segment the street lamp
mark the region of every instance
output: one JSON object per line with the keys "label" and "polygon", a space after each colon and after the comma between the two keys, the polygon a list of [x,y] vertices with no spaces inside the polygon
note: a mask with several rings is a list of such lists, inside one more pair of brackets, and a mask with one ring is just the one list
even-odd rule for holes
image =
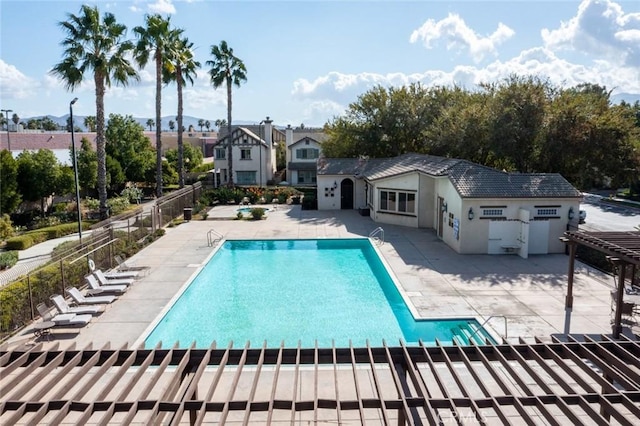
{"label": "street lamp", "polygon": [[262,161],[262,131],[263,125],[265,122],[265,120],[261,120],[259,124],[259,145],[258,143],[259,151],[259,162],[260,160],[259,169],[259,175],[260,173],[259,179],[260,187],[262,187],[262,166],[263,168]]}
{"label": "street lamp", "polygon": [[70,122],[71,134],[72,152],[75,184],[77,207],[78,232],[80,245],[82,245],[82,227],[81,214],[80,201],[79,188],[78,169],[77,160],[74,137],[73,107],[73,106],[79,98],[75,97],[70,103]]}
{"label": "street lamp", "polygon": [[10,109],[2,109],[1,112],[3,112],[6,121],[7,131],[7,139],[8,149],[10,153],[11,151],[10,143],[9,124],[9,113],[14,111]]}

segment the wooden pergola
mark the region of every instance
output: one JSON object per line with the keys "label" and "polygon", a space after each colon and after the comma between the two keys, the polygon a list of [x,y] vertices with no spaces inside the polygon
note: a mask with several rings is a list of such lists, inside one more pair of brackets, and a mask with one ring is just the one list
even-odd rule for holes
{"label": "wooden pergola", "polygon": [[613,328],[613,338],[619,338],[622,328],[622,310],[625,291],[625,279],[629,267],[633,278],[640,264],[640,231],[604,232],[568,231],[560,239],[569,245],[569,254],[568,286],[565,304],[565,308],[569,314],[565,323],[565,334],[569,333],[568,320],[573,304],[573,286],[576,250],[578,245],[589,247],[602,253],[619,268],[616,281],[617,291],[615,297],[615,312]]}
{"label": "wooden pergola", "polygon": [[567,340],[514,344],[458,346],[400,346],[321,348],[231,348],[212,348],[128,349],[56,349],[43,350],[42,344],[26,350],[0,351],[0,424],[228,424],[380,424],[384,425],[505,424],[549,424],[637,425],[640,418],[640,341],[624,337],[620,341],[604,335],[599,338],[567,336]]}

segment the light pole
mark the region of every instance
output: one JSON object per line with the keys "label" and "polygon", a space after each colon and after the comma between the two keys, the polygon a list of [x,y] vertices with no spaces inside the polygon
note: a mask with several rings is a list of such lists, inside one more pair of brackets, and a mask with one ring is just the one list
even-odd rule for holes
{"label": "light pole", "polygon": [[81,212],[79,190],[78,168],[74,137],[73,107],[73,106],[79,98],[75,97],[70,103],[70,123],[71,133],[72,155],[72,159],[74,171],[75,185],[77,208],[78,232],[80,245],[82,245],[82,229]]}
{"label": "light pole", "polygon": [[260,174],[259,178],[260,188],[262,188],[262,170],[263,166],[262,161],[262,131],[263,125],[265,122],[265,120],[261,120],[259,124],[259,145],[258,143],[259,149],[259,162],[260,160],[259,169],[259,174]]}
{"label": "light pole", "polygon": [[1,112],[3,112],[6,121],[7,131],[7,139],[8,149],[10,153],[11,151],[10,143],[9,124],[9,113],[14,111],[10,109],[2,109]]}

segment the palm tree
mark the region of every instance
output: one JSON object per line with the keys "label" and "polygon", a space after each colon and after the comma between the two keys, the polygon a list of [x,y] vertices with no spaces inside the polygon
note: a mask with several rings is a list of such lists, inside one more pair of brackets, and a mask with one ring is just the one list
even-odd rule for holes
{"label": "palm tree", "polygon": [[118,85],[126,86],[130,79],[139,80],[138,74],[127,58],[134,45],[124,38],[126,34],[126,26],[117,22],[114,15],[108,12],[104,14],[101,21],[97,6],[82,5],[79,15],[68,14],[68,20],[58,23],[67,36],[61,43],[65,48],[62,61],[52,68],[51,73],[61,79],[68,90],[72,90],[79,86],[84,79],[86,71],[91,70],[95,86],[96,118],[96,151],[98,166],[98,175],[97,179],[101,219],[106,219],[108,215],[107,204],[107,185],[105,139],[104,96],[106,87],[111,87],[112,82]]}
{"label": "palm tree", "polygon": [[155,123],[153,119],[148,119],[146,122],[146,124],[149,128],[150,131],[154,130],[153,129],[153,127]]}
{"label": "palm tree", "polygon": [[200,128],[201,133],[202,131],[202,130],[205,124],[205,121],[203,119],[199,119],[198,121],[198,125]]}
{"label": "palm tree", "polygon": [[205,128],[206,126],[207,131],[210,131],[211,124],[209,120],[206,120],[204,124]]}
{"label": "palm tree", "polygon": [[169,129],[173,132],[175,128],[176,125],[174,121],[172,120],[171,119],[168,123]]}
{"label": "palm tree", "polygon": [[[156,112],[155,123],[161,123],[161,99],[162,71],[167,43],[171,35],[170,24],[170,16],[165,19],[158,14],[146,15],[145,19],[146,27],[138,26],[133,29],[138,39],[134,53],[135,60],[141,68],[145,67],[149,60],[151,51],[152,51],[156,69],[156,103],[155,108]],[[163,187],[162,178],[162,154],[161,131],[161,125],[156,125],[156,193],[158,197],[162,196]]]}
{"label": "palm tree", "polygon": [[218,131],[220,131],[221,128],[226,126],[227,122],[226,119],[216,119],[214,123],[215,126],[218,127]]}
{"label": "palm tree", "polygon": [[19,116],[15,113],[12,116],[12,120],[15,126],[17,126],[19,124],[20,120]]}
{"label": "palm tree", "polygon": [[86,116],[84,120],[84,125],[86,129],[90,132],[95,132],[96,128],[96,117],[94,116]]}
{"label": "palm tree", "polygon": [[214,58],[205,63],[212,67],[209,71],[212,86],[216,89],[226,83],[227,95],[227,121],[228,135],[227,133],[228,166],[229,186],[234,187],[233,174],[232,141],[232,85],[240,87],[241,83],[247,80],[245,64],[233,54],[233,49],[229,48],[226,41],[222,40],[219,45],[211,45],[211,54]]}
{"label": "palm tree", "polygon": [[[183,86],[187,81],[193,85],[196,71],[200,66],[200,63],[194,59],[193,50],[193,44],[186,38],[180,38],[180,32],[173,32],[174,37],[168,46],[167,53],[167,59],[164,69],[164,82],[167,83],[174,80],[177,84],[178,110],[177,120],[179,128],[183,127]],[[177,140],[178,146],[178,166],[179,184],[180,188],[184,188],[184,158],[183,133],[179,131]],[[199,124],[202,129],[203,120],[199,120]]]}

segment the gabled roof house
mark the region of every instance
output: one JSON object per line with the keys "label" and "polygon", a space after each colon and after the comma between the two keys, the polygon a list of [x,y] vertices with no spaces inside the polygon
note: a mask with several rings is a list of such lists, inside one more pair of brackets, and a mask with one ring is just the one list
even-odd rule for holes
{"label": "gabled roof house", "polygon": [[581,193],[558,173],[507,173],[464,160],[417,154],[406,154],[394,158],[378,159],[342,159],[320,158],[317,165],[318,209],[360,209],[362,214],[369,214],[376,223],[435,229],[438,237],[459,253],[496,254],[514,253],[526,258],[531,254],[561,253],[566,247],[559,239],[570,224],[577,226]]}

